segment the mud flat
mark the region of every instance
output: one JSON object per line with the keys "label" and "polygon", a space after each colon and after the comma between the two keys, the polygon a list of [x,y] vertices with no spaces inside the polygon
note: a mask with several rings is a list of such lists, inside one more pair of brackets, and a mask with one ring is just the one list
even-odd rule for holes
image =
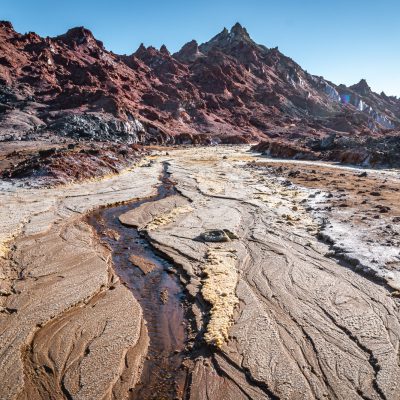
{"label": "mud flat", "polygon": [[[311,186],[318,182],[289,178],[288,171],[271,169],[264,158],[251,155],[241,146],[174,150],[167,156],[156,156],[148,167],[140,167],[109,180],[55,189],[22,189],[9,184],[1,187],[1,235],[3,242],[16,235],[10,250],[5,242],[2,284],[7,292],[2,298],[0,375],[0,398],[127,398],[140,388],[140,373],[146,353],[152,361],[144,320],[149,324],[153,310],[140,305],[141,290],[148,291],[159,309],[167,297],[158,282],[145,288],[130,278],[149,279],[158,267],[151,268],[152,257],[145,257],[144,264],[118,269],[118,257],[123,258],[126,267],[133,252],[135,264],[140,264],[140,246],[148,244],[172,264],[174,276],[181,281],[192,317],[191,331],[186,340],[184,357],[178,360],[188,372],[184,395],[177,393],[178,398],[201,399],[400,399],[399,347],[400,331],[399,302],[386,274],[376,279],[363,270],[370,256],[363,251],[365,259],[347,266],[321,234],[338,219],[345,224],[346,216],[334,213],[342,200],[338,195],[345,193],[350,208],[358,209],[359,201],[351,187],[340,186],[349,181],[346,170],[335,167],[343,181],[331,197],[317,197],[334,183],[322,181],[331,174],[329,165],[314,165],[315,174],[322,187]],[[108,250],[82,218],[88,211],[118,202],[157,195],[156,188],[163,163],[167,163],[170,176],[177,192],[170,196],[103,214],[103,241],[110,241]],[[390,207],[388,213],[373,212],[391,219],[392,230],[385,237],[385,248],[394,258],[389,264],[379,263],[379,270],[397,272],[395,190],[380,207]],[[390,190],[398,185],[397,175],[377,171],[376,182],[365,181],[359,190],[376,191],[369,186],[383,179]],[[206,241],[204,233],[212,230],[225,230],[231,233],[231,239],[219,242]],[[379,237],[364,229],[360,243]],[[358,232],[357,221],[347,216],[348,226]],[[139,237],[132,237],[132,252],[126,242],[133,231]],[[343,239],[342,253],[353,251]],[[303,165],[285,166],[302,171]],[[173,335],[181,336],[180,332],[174,324]],[[181,320],[170,314],[170,322]],[[117,218],[127,227],[122,229]]]}
{"label": "mud flat", "polygon": [[[400,331],[398,302],[387,287],[365,276],[356,269],[347,268],[330,255],[331,248],[317,237],[322,228],[319,220],[308,208],[308,198],[315,193],[305,186],[289,187],[285,179],[270,175],[267,170],[248,168],[248,161],[263,161],[232,149],[213,149],[176,151],[170,161],[169,171],[179,193],[187,199],[192,211],[176,214],[175,220],[147,232],[152,243],[184,268],[190,279],[187,285],[193,296],[201,302],[203,288],[207,283],[206,270],[210,251],[233,254],[234,266],[238,275],[236,290],[237,304],[230,322],[219,325],[219,333],[228,328],[229,336],[222,345],[217,341],[210,357],[200,357],[194,360],[190,397],[195,399],[218,398],[286,398],[290,399],[335,398],[378,398],[398,399],[399,380],[398,349]],[[239,238],[226,243],[205,243],[197,239],[207,229],[229,229]],[[178,205],[172,203],[168,210],[164,202],[158,206],[155,201],[153,210],[136,210],[131,216],[134,223],[146,214],[159,221],[163,215],[170,215]],[[198,319],[199,328],[207,339],[213,315],[203,309]],[[227,287],[214,287],[216,295],[223,296]],[[146,220],[143,228],[150,223]]]}
{"label": "mud flat", "polygon": [[139,304],[126,287],[122,285],[111,267],[110,251],[100,245],[93,230],[83,219],[84,214],[93,208],[155,194],[161,168],[159,164],[139,167],[113,178],[76,185],[65,186],[54,189],[25,189],[9,183],[1,184],[1,217],[0,238],[2,245],[0,336],[0,399],[27,398],[31,399],[54,398],[123,398],[139,379],[138,369],[147,347],[146,338],[143,334],[143,314]]}

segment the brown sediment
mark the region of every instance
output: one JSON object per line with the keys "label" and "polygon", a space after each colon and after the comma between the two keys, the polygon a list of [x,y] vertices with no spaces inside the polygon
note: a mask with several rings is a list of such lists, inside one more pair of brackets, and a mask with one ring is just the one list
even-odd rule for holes
{"label": "brown sediment", "polygon": [[[2,203],[0,210],[0,238],[3,243],[9,237],[16,236],[8,247],[8,253],[1,260],[0,287],[1,291],[0,326],[0,397],[10,399],[111,398],[113,392],[116,398],[125,398],[138,379],[141,360],[146,351],[146,330],[143,326],[143,315],[139,304],[132,295],[120,282],[111,269],[109,251],[103,246],[99,245],[93,230],[82,219],[86,211],[100,205],[118,202],[153,193],[153,186],[157,181],[158,168],[150,167],[129,172],[123,175],[105,180],[49,189],[43,188],[22,188],[2,183],[1,189]],[[132,186],[132,176],[141,176],[140,182]],[[108,190],[110,184],[115,190]]]}
{"label": "brown sediment", "polygon": [[[190,390],[190,399],[273,399],[282,398],[289,399],[344,398],[397,399],[400,370],[398,363],[397,347],[400,340],[400,321],[398,304],[385,287],[342,265],[328,255],[329,247],[316,238],[319,224],[307,208],[308,189],[289,185],[287,181],[271,173],[266,169],[246,167],[234,150],[218,149],[200,151],[196,150],[180,151],[181,157],[171,158],[169,170],[178,190],[191,202],[192,212],[180,215],[179,219],[148,233],[151,241],[167,255],[178,262],[190,277],[188,288],[194,297],[203,292],[204,277],[202,267],[207,264],[207,255],[215,244],[197,240],[208,229],[228,229],[239,238],[226,245],[233,245],[236,251],[238,280],[235,293],[240,302],[234,312],[233,321],[222,344],[210,358],[201,353],[193,361]],[[207,311],[199,323],[204,334],[212,319]]]}
{"label": "brown sediment", "polygon": [[[95,199],[88,188],[69,194],[67,202],[57,190],[58,203],[47,206],[65,218],[47,228],[48,215],[36,207],[53,192],[38,191],[34,198],[41,201],[34,207],[28,202],[29,213],[43,216],[22,228],[25,235],[10,252],[17,274],[6,303],[12,314],[0,314],[1,342],[7,344],[0,370],[5,385],[0,387],[1,394],[27,393],[35,400],[38,396],[34,390],[47,390],[68,398],[62,384],[73,398],[114,398],[181,398],[193,400],[338,399],[398,399],[400,376],[398,353],[400,338],[399,299],[384,286],[345,266],[330,256],[330,247],[316,237],[319,225],[309,207],[309,196],[340,181],[340,185],[332,194],[332,216],[339,209],[355,208],[360,200],[347,175],[363,172],[313,164],[314,171],[304,172],[305,182],[290,183],[291,175],[301,175],[302,167],[295,163],[285,172],[247,163],[249,155],[238,148],[196,149],[174,150],[168,158],[168,171],[177,191],[166,197],[146,191],[150,170],[156,175],[161,171],[157,165],[139,169],[138,175],[120,176],[119,180],[143,186],[133,192],[114,180],[102,186],[97,182]],[[376,178],[368,171],[367,176],[354,176],[353,186],[367,179],[369,201],[392,209],[379,213],[382,218],[396,219],[395,198],[385,194],[397,188],[396,177],[377,171]],[[152,230],[145,229],[153,219],[188,204],[192,211],[179,214]],[[223,229],[236,237],[229,242],[215,243],[202,240],[202,233]],[[115,206],[93,210],[88,219],[96,227],[97,235],[75,214],[88,211],[87,203]],[[132,255],[155,265],[153,271],[145,274],[129,260]],[[211,331],[222,337],[219,347],[206,345],[207,334]],[[4,191],[14,217],[21,207],[9,192]],[[19,368],[20,344],[23,350],[26,382]],[[140,365],[147,348],[146,337],[150,338],[147,356],[139,376]],[[147,192],[146,199],[114,205],[138,197]],[[2,235],[12,230],[2,224]],[[346,201],[350,207],[338,207]],[[4,342],[4,332],[11,339]],[[397,240],[394,233],[387,239]],[[266,159],[253,157],[259,163]]]}
{"label": "brown sediment", "polygon": [[[121,312],[128,318],[127,309],[129,302],[124,305],[117,300],[125,289],[120,283],[113,283],[108,292],[100,292],[81,307],[75,307],[40,328],[24,351],[24,366],[25,382],[24,395],[31,399],[42,398],[54,399],[67,398],[83,398],[97,394],[112,392],[116,398],[124,398],[139,380],[139,373],[148,345],[147,334],[145,324],[141,324],[137,341],[135,345],[126,349],[122,356],[125,361],[120,368],[109,371],[113,384],[108,388],[102,388],[100,375],[105,373],[98,370],[100,363],[109,355],[103,354],[100,345],[112,352],[117,344],[110,335],[110,329],[116,336],[122,327],[110,321],[109,316],[111,312]],[[88,377],[81,371],[86,369],[92,372]],[[94,383],[97,379],[98,388],[94,391]],[[135,311],[137,315],[141,315],[136,304]],[[70,343],[69,338],[75,338]]]}
{"label": "brown sediment", "polygon": [[153,271],[156,267],[156,265],[152,262],[151,262],[140,256],[134,255],[134,254],[129,257],[129,261],[135,266],[139,268],[145,274],[147,274]]}
{"label": "brown sediment", "polygon": [[[9,260],[18,274],[12,285],[13,293],[7,300],[7,306],[15,308],[15,313],[9,316],[6,329],[2,326],[1,335],[4,371],[12,369],[3,381],[2,391],[14,399],[17,394],[13,389],[17,384],[22,385],[16,398],[43,399],[99,397],[114,390],[120,391],[121,395],[128,392],[138,379],[137,365],[120,363],[140,340],[142,315],[139,305],[121,284],[109,268],[106,249],[86,244],[94,240],[93,233],[88,225],[79,220],[75,220],[61,227],[56,226],[44,234],[15,240]],[[106,360],[110,368],[99,373],[98,367]],[[69,267],[60,271],[59,264],[64,263]],[[137,357],[144,357],[145,345]],[[130,378],[125,381],[125,374]]]}
{"label": "brown sediment", "polygon": [[[358,221],[361,216],[373,216],[379,214],[385,214],[385,217],[393,217],[400,216],[400,204],[398,200],[400,195],[400,183],[398,179],[394,179],[389,175],[380,175],[378,169],[376,173],[370,171],[368,172],[359,169],[345,168],[337,168],[333,165],[317,166],[303,163],[295,164],[287,162],[272,161],[257,162],[257,166],[268,168],[269,172],[278,176],[282,176],[294,183],[308,188],[319,189],[331,192],[335,195],[331,197],[332,205],[338,207],[345,207],[357,208],[357,213],[355,217]],[[379,193],[375,196],[373,193]]]}
{"label": "brown sediment", "polygon": [[[171,274],[172,265],[155,253],[145,235],[140,233],[138,229],[124,225],[120,221],[120,216],[128,213],[133,210],[174,194],[174,190],[166,172],[164,172],[163,181],[159,187],[157,196],[119,206],[102,209],[94,212],[88,217],[88,221],[97,231],[102,241],[106,243],[112,251],[114,269],[126,287],[130,289],[142,308],[149,338],[149,348],[143,366],[139,383],[131,390],[129,398],[145,400],[150,399],[183,399],[186,394],[186,387],[189,371],[182,363],[187,354],[187,337],[189,324],[185,316],[185,295],[176,275]],[[118,233],[117,238],[107,234],[110,230]]]}
{"label": "brown sediment", "polygon": [[[123,226],[118,220],[117,212],[121,213],[146,201],[152,201],[151,197],[144,200],[95,211],[86,218],[97,228],[101,239],[106,246],[95,245],[100,258],[107,264],[106,270],[98,271],[83,257],[88,246],[81,246],[81,251],[71,251],[71,259],[85,263],[85,268],[76,269],[83,282],[91,276],[88,271],[91,267],[91,274],[99,273],[91,283],[96,287],[96,280],[103,279],[96,290],[69,307],[61,305],[61,313],[53,312],[58,316],[40,319],[40,314],[33,312],[33,318],[39,318],[35,328],[26,326],[28,330],[33,328],[34,332],[31,338],[25,340],[22,353],[23,374],[19,372],[19,378],[24,377],[23,389],[17,398],[99,398],[103,397],[128,398],[182,398],[186,384],[187,371],[181,366],[185,353],[186,323],[184,318],[183,297],[177,278],[170,274],[168,263],[155,255],[144,238],[140,236],[137,230]],[[42,236],[46,245],[35,247],[39,254],[43,253],[37,261],[57,262],[58,257],[66,251],[62,244],[75,246],[74,239],[93,244],[92,232],[83,221],[76,221],[77,231],[87,232],[88,239],[83,233],[80,237],[71,234],[75,229],[62,227],[61,233],[58,227]],[[34,247],[29,239],[24,239],[22,249],[11,256],[21,269]],[[137,262],[140,258],[142,270],[145,262],[147,275],[141,280],[131,263],[132,259]],[[68,282],[68,273],[60,271],[60,275],[55,276],[54,286]],[[167,182],[158,190],[160,198],[168,193],[170,186]],[[121,282],[110,267],[109,249],[113,250],[113,267],[120,277]],[[132,294],[128,299],[126,287],[132,291],[141,304],[141,309]],[[59,295],[64,297],[64,303],[69,297],[62,289]],[[58,252],[54,248],[60,235],[61,240]],[[43,239],[39,236],[32,239],[36,244]],[[132,336],[132,323],[137,331]],[[106,361],[107,369],[99,367]],[[148,337],[152,341],[148,352]],[[54,251],[51,259],[47,250]],[[143,364],[144,354],[148,356]],[[120,316],[127,319],[122,322]],[[125,344],[120,340],[128,340]]]}
{"label": "brown sediment", "polygon": [[[183,290],[178,281],[177,277],[170,274],[168,270],[172,266],[155,254],[144,237],[140,235],[136,229],[123,226],[118,220],[118,215],[123,213],[135,206],[135,203],[106,209],[93,213],[89,218],[90,223],[99,231],[101,240],[106,242],[112,248],[114,269],[126,287],[130,289],[142,307],[150,343],[143,367],[139,383],[131,391],[129,398],[134,399],[164,399],[183,398],[188,372],[182,365],[185,354],[187,333],[186,328]],[[114,230],[118,231],[120,237],[117,241],[105,235],[101,235],[102,228],[96,222],[100,215],[107,226],[112,226]],[[132,261],[138,268],[133,267]]]}

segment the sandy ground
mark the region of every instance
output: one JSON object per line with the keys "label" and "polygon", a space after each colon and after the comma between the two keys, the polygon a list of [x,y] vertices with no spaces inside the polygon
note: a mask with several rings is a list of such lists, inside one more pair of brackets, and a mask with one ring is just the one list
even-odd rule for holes
{"label": "sandy ground", "polygon": [[[138,208],[123,216],[125,225],[131,223],[146,232],[152,244],[176,263],[182,272],[182,281],[191,300],[196,329],[209,351],[194,351],[187,361],[192,371],[189,399],[400,399],[399,341],[400,337],[399,303],[395,291],[399,266],[397,229],[399,179],[397,172],[367,171],[367,176],[357,176],[364,171],[320,164],[269,162],[238,147],[178,149],[153,157],[153,163],[107,180],[53,189],[25,189],[9,184],[1,184],[0,237],[3,242],[2,297],[3,308],[0,319],[0,398],[20,398],[125,398],[139,377],[137,371],[146,348],[140,344],[143,333],[140,306],[124,286],[120,285],[110,265],[109,255],[82,219],[82,215],[96,207],[153,194],[163,162],[168,162],[168,170],[179,194]],[[205,242],[199,239],[207,229],[227,229],[238,238],[219,243]]]}

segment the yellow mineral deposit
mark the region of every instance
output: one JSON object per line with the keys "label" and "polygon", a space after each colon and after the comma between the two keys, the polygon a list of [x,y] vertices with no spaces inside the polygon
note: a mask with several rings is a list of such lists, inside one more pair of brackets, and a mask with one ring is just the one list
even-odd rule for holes
{"label": "yellow mineral deposit", "polygon": [[188,213],[194,210],[193,209],[192,207],[188,205],[185,206],[177,207],[173,209],[165,214],[157,216],[149,223],[145,226],[145,229],[149,231],[153,231],[158,228],[158,227],[163,226],[175,221],[176,219],[179,215]]}
{"label": "yellow mineral deposit", "polygon": [[221,347],[228,338],[228,330],[231,325],[235,306],[239,303],[235,293],[238,277],[238,273],[236,267],[236,257],[231,250],[215,249],[208,250],[206,257],[206,262],[203,268],[204,277],[201,292],[204,299],[211,304],[210,320],[208,324],[205,339],[208,343]]}
{"label": "yellow mineral deposit", "polygon": [[0,258],[5,258],[7,254],[8,250],[7,246],[3,243],[1,243],[0,246]]}

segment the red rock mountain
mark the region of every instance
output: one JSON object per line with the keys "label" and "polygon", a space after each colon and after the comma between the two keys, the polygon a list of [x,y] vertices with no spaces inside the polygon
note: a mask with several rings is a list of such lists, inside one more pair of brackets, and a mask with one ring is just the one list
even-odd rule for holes
{"label": "red rock mountain", "polygon": [[172,143],[245,142],[274,137],[318,137],[331,134],[349,134],[377,135],[398,127],[400,123],[400,102],[398,98],[372,92],[365,79],[350,87],[337,86],[321,77],[310,74],[276,48],[270,49],[253,41],[245,28],[236,23],[229,32],[226,28],[209,41],[200,45],[194,40],[186,44],[174,55],[164,46],[158,49],[141,45],[133,55],[118,55],[106,50],[101,42],[95,39],[90,31],[82,27],[72,29],[60,36],[43,38],[34,33],[21,34],[16,32],[10,22],[0,22],[0,140],[41,137],[54,134],[91,139],[110,139],[116,141]]}

